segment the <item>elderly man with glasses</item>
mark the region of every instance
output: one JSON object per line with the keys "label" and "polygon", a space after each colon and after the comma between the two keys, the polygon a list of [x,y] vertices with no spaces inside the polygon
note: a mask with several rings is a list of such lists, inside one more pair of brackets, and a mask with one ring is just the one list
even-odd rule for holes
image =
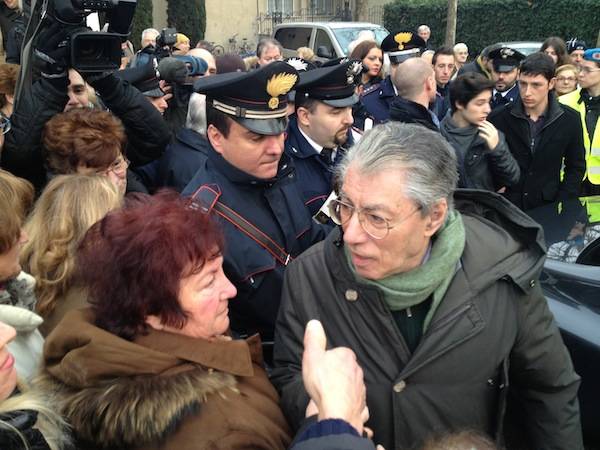
{"label": "elderly man with glasses", "polygon": [[282,396],[282,408],[295,429],[316,410],[303,388],[301,375],[304,327],[312,318],[322,321],[328,346],[352,348],[364,373],[370,418],[366,425],[374,431],[374,442],[388,449],[420,448],[431,433],[467,428],[491,435],[501,443],[507,400],[523,417],[507,416],[522,427],[533,448],[583,449],[577,398],[579,381],[537,281],[544,255],[542,231],[538,225],[502,197],[481,191],[456,191],[456,158],[448,143],[437,133],[418,125],[389,122],[371,129],[348,153],[338,168],[337,199],[330,204],[332,219],[340,225],[324,241],[310,248],[287,267],[275,335],[274,369],[272,379]]}

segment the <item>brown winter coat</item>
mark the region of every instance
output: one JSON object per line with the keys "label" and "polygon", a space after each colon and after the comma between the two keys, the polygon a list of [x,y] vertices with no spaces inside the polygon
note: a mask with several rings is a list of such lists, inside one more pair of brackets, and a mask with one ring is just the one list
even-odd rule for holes
{"label": "brown winter coat", "polygon": [[204,449],[284,449],[290,442],[288,426],[278,406],[278,397],[260,364],[262,358],[259,338],[233,341],[218,340],[210,341],[154,330],[130,343],[93,325],[93,313],[86,309],[69,312],[47,339],[44,351],[46,371],[40,382],[71,425],[82,448],[199,450]]}

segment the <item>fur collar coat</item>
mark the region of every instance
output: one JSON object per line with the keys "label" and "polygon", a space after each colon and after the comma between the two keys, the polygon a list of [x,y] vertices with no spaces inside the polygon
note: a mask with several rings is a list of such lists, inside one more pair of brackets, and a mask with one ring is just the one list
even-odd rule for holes
{"label": "fur collar coat", "polygon": [[217,449],[284,449],[290,442],[288,426],[278,406],[278,397],[260,364],[262,358],[259,339],[209,341],[155,330],[132,341],[124,340],[93,325],[93,313],[88,309],[71,311],[47,338],[44,354],[47,369],[39,383],[72,427],[76,438],[82,448],[101,449],[174,449],[180,450]]}

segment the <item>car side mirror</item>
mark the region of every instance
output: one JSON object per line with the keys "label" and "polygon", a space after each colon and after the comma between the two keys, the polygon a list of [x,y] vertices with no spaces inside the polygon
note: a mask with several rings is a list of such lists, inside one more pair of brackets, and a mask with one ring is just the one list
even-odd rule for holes
{"label": "car side mirror", "polygon": [[329,50],[326,46],[319,46],[317,50],[317,56],[320,57],[324,58],[331,59],[333,56]]}

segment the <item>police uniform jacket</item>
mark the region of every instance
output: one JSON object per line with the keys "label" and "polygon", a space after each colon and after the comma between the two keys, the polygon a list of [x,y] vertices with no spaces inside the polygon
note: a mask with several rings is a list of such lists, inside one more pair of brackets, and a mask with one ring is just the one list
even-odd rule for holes
{"label": "police uniform jacket", "polygon": [[377,287],[360,282],[349,267],[339,230],[334,230],[327,239],[311,248],[289,266],[286,276],[276,331],[274,369],[271,380],[281,393],[281,406],[294,429],[303,422],[309,398],[302,383],[303,330],[310,319],[319,319],[326,331],[328,348],[347,347],[353,350],[364,373],[370,417],[366,425],[374,431],[374,442],[388,449],[420,448],[432,432],[450,432],[457,429],[476,429],[502,440],[507,391],[514,395],[516,410],[523,413],[521,424],[531,440],[531,449],[583,449],[577,395],[579,380],[536,278],[543,264],[545,250],[542,230],[533,220],[497,195],[480,191],[458,192],[455,196],[456,207],[461,213],[468,238],[457,271],[414,352],[410,350],[381,292]]}
{"label": "police uniform jacket", "polygon": [[[333,185],[333,171],[336,163],[340,161],[346,151],[344,147],[338,147],[334,162],[333,160],[329,163],[325,162],[313,147],[302,134],[298,128],[297,119],[294,117],[289,120],[288,132],[285,143],[285,152],[293,159],[293,163],[296,171],[296,177],[301,193],[303,202],[310,212],[311,216],[317,212],[332,191]],[[352,132],[349,129],[346,147],[352,146],[353,141]]]}
{"label": "police uniform jacket", "polygon": [[520,94],[519,89],[516,83],[503,97],[498,91],[493,95],[490,104],[491,108],[494,109],[498,107],[509,103],[513,103],[520,98]]}
{"label": "police uniform jacket", "polygon": [[578,113],[568,106],[560,105],[552,92],[549,97],[549,104],[540,133],[532,140],[529,122],[521,100],[492,111],[488,119],[496,128],[504,133],[509,147],[519,165],[521,175],[518,183],[507,189],[505,196],[522,209],[526,210],[567,198],[577,196],[586,170],[585,152],[581,122]]}
{"label": "police uniform jacket", "polygon": [[152,189],[163,187],[170,187],[180,192],[184,189],[195,174],[200,166],[204,163],[207,157],[209,144],[206,137],[195,131],[187,128],[183,128],[178,131],[174,139],[167,147],[160,159],[139,168],[135,169],[146,185]]}
{"label": "police uniform jacket", "polygon": [[392,103],[396,96],[396,94],[390,77],[388,75],[381,83],[375,84],[366,89],[363,93],[360,100],[372,118],[375,124],[386,122],[390,119],[390,108]]}
{"label": "police uniform jacket", "polygon": [[[186,196],[191,196],[202,186],[207,186],[219,193],[218,201],[235,211],[274,241],[290,255],[290,260],[296,257],[314,243],[324,239],[326,228],[314,222],[304,206],[296,181],[296,176],[290,158],[284,153],[281,158],[277,177],[269,180],[258,179],[234,167],[209,146],[208,158],[182,192]],[[263,340],[271,340],[279,304],[284,271],[285,267],[257,242],[225,219],[218,217],[225,237],[224,270],[227,276],[237,288],[237,295],[229,304],[231,327],[237,333],[247,335],[259,332]]]}

